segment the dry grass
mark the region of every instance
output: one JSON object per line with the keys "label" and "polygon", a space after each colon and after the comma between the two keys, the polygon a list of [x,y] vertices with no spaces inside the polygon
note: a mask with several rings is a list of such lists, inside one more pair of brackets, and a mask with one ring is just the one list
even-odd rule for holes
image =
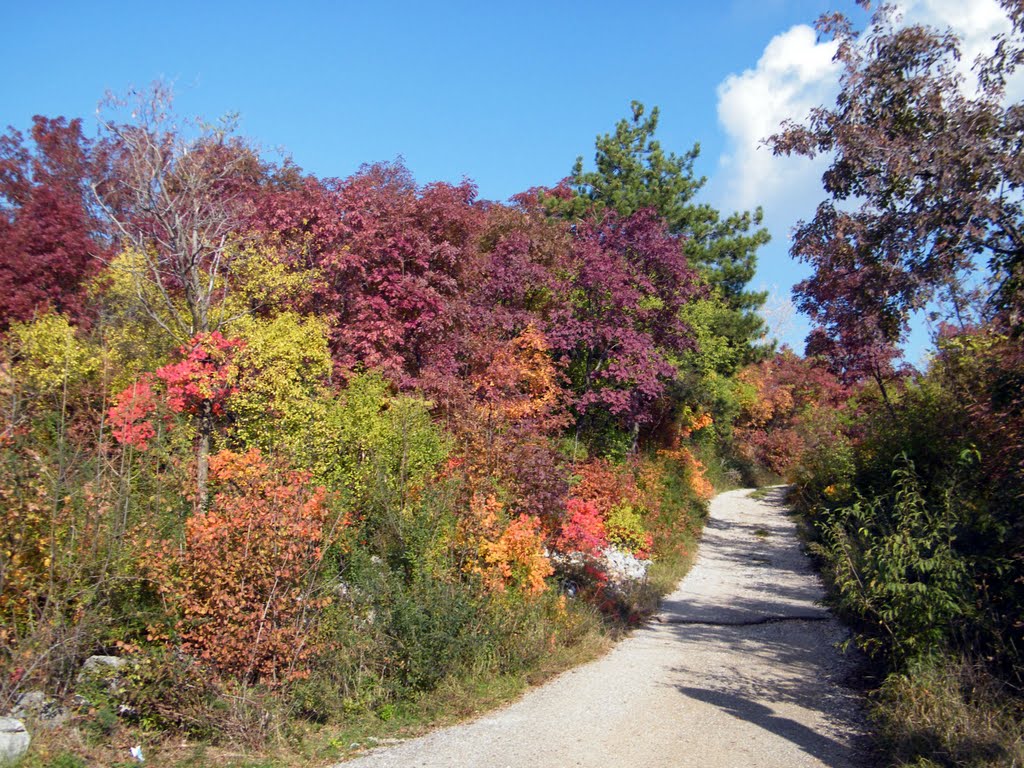
{"label": "dry grass", "polygon": [[962,660],[942,660],[919,664],[907,674],[891,674],[876,695],[875,715],[882,741],[897,765],[930,768],[937,766],[963,768],[1003,768],[1024,766],[1024,708],[1020,699],[1011,695],[995,678],[978,666]]}

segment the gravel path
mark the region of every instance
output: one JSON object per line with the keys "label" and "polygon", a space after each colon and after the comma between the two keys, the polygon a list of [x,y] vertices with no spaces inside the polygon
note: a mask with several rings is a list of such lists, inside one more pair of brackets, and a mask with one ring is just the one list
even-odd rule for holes
{"label": "gravel path", "polygon": [[864,741],[859,697],[841,684],[853,665],[832,647],[847,634],[818,603],[822,590],[798,544],[793,523],[785,516],[779,490],[764,500],[751,499],[747,490],[723,493],[714,500],[696,564],[674,593],[664,599],[661,614],[600,659],[565,673],[511,705],[469,723],[437,730],[429,735],[378,750],[344,764],[345,768],[400,766],[506,768],[604,767],[796,768],[820,766],[851,768],[868,764],[859,751]]}

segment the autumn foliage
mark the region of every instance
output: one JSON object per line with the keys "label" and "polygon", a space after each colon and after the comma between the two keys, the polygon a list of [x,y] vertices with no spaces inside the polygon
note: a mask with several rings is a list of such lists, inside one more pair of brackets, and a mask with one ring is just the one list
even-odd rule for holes
{"label": "autumn foliage", "polygon": [[565,518],[556,541],[556,547],[567,552],[578,552],[589,555],[599,554],[608,544],[608,539],[604,516],[593,501],[587,501],[577,498],[571,498],[567,500]]}
{"label": "autumn foliage", "polygon": [[233,356],[243,344],[239,339],[227,339],[218,331],[206,334],[199,334],[192,339],[191,346],[179,349],[180,361],[163,367],[156,371],[156,376],[165,383],[168,405],[172,411],[187,413],[194,416],[210,413],[216,416],[222,416],[224,412],[224,403],[236,389],[238,369]]}
{"label": "autumn foliage", "polygon": [[[600,621],[634,625],[683,571],[714,488],[768,478],[789,480],[838,608],[857,630],[859,643],[908,680],[946,653],[987,671],[1017,700],[1024,680],[1024,524],[1024,244],[1021,106],[1008,84],[1024,60],[1024,11],[1006,0],[1004,30],[971,71],[976,90],[962,87],[957,36],[903,23],[885,3],[862,30],[839,13],[821,18],[818,31],[835,41],[841,96],[768,140],[775,153],[831,157],[822,205],[795,229],[793,255],[812,269],[794,295],[814,324],[803,356],[762,342],[761,295],[748,290],[763,232],[760,211],[725,216],[693,199],[705,181],[693,175],[698,148],[677,156],[652,139],[659,114],[640,105],[597,143],[596,168],[500,202],[481,200],[473,182],[419,184],[401,162],[366,165],[347,178],[323,178],[265,156],[229,122],[177,124],[165,85],[134,102],[109,99],[99,113],[99,138],[86,139],[81,121],[36,117],[27,137],[12,129],[0,137],[0,712],[32,689],[72,702],[84,658],[117,653],[131,659],[122,685],[106,686],[72,721],[120,744],[135,743],[117,729],[167,727],[231,741],[292,740],[288,718],[388,720],[404,702],[478,675],[525,676],[555,649],[594,635]],[[915,311],[941,319],[933,358],[916,371],[898,361]]]}
{"label": "autumn foliage", "polygon": [[146,376],[139,379],[130,386],[113,397],[114,403],[108,411],[113,437],[123,445],[128,445],[144,451],[148,449],[150,440],[158,434],[151,419],[160,406],[157,394],[153,390],[152,377]]}
{"label": "autumn foliage", "polygon": [[[114,403],[108,411],[114,437],[121,443],[145,450],[157,431],[151,418],[160,411],[167,413],[182,413],[195,417],[224,418],[226,400],[236,392],[239,369],[235,361],[235,354],[242,345],[239,339],[227,339],[218,332],[196,335],[190,346],[179,348],[180,361],[162,367],[151,374],[145,374],[113,398]],[[156,383],[163,383],[159,392],[153,388]]]}
{"label": "autumn foliage", "polygon": [[807,431],[819,411],[839,409],[850,394],[850,390],[820,361],[800,358],[787,348],[771,359],[748,367],[739,373],[738,379],[745,389],[742,401],[743,408],[734,428],[741,455],[783,477],[789,476],[807,445]]}
{"label": "autumn foliage", "polygon": [[559,541],[565,544],[576,542],[583,545],[579,551],[593,553],[600,543],[611,544],[643,557],[648,555],[652,540],[644,522],[644,513],[655,506],[637,483],[635,466],[614,464],[602,459],[597,459],[577,468],[578,473],[567,504],[566,517],[562,525]]}
{"label": "autumn foliage", "polygon": [[460,536],[470,551],[470,558],[465,567],[467,571],[480,577],[489,590],[503,591],[513,585],[533,595],[543,592],[547,587],[545,579],[553,573],[553,568],[542,550],[544,541],[538,518],[521,514],[506,520],[503,505],[492,496],[484,497],[475,494],[470,500],[469,509],[460,522]]}
{"label": "autumn foliage", "polygon": [[49,309],[62,312],[76,319],[85,318],[85,281],[98,270],[101,257],[106,254],[101,225],[90,213],[88,182],[93,161],[88,140],[84,137],[81,120],[50,119],[37,116],[30,132],[35,151],[26,146],[22,134],[12,129],[0,139],[0,327],[6,328],[11,321],[25,321]]}
{"label": "autumn foliage", "polygon": [[186,521],[182,546],[157,549],[149,568],[166,599],[176,605],[181,617],[173,628],[181,638],[182,647],[219,670],[249,680],[278,681],[306,673],[304,663],[323,651],[316,633],[320,611],[330,603],[318,578],[325,550],[339,539],[346,521],[333,515],[324,488],[310,486],[308,473],[276,467],[254,449],[242,454],[224,450],[210,458],[210,469],[214,492],[209,510]]}
{"label": "autumn foliage", "polygon": [[[524,192],[505,204],[479,200],[473,183],[418,185],[401,162],[366,166],[347,179],[323,179],[266,159],[228,124],[175,127],[165,87],[141,106],[111,100],[101,112],[101,139],[88,142],[77,121],[37,119],[30,141],[13,131],[0,139],[0,289],[0,403],[0,708],[5,710],[30,686],[69,696],[82,660],[95,653],[131,657],[125,689],[104,693],[104,727],[167,727],[210,736],[222,705],[243,722],[240,740],[282,733],[280,715],[324,721],[354,712],[376,713],[467,674],[516,674],[606,622],[635,621],[653,606],[656,587],[641,574],[661,567],[678,577],[680,548],[709,495],[698,466],[659,457],[664,427],[696,394],[682,385],[688,358],[701,353],[686,308],[711,290],[687,259],[687,243],[653,208],[624,212],[588,205],[557,212],[547,201],[569,189]],[[612,556],[632,564],[633,574],[611,574]]]}

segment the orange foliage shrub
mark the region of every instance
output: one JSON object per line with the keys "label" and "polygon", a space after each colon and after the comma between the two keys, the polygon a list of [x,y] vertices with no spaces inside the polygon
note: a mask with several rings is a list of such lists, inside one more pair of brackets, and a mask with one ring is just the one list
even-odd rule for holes
{"label": "orange foliage shrub", "polygon": [[680,425],[670,444],[670,448],[659,450],[658,454],[675,462],[681,469],[688,485],[699,500],[708,501],[714,496],[715,492],[713,485],[706,477],[706,468],[701,461],[694,456],[690,449],[682,445],[682,441],[691,437],[693,433],[714,424],[710,414],[691,415]]}
{"label": "orange foliage shrub", "polygon": [[444,397],[438,397],[446,414],[447,426],[455,437],[462,475],[470,495],[493,493],[498,486],[517,512],[539,516],[546,522],[560,514],[567,488],[564,465],[549,439],[567,425],[568,417],[565,407],[566,393],[561,383],[561,374],[551,359],[547,342],[541,332],[529,327],[510,341],[486,337],[475,340],[474,358],[464,384],[458,391],[446,390]]}
{"label": "orange foliage shrub", "polygon": [[691,414],[689,406],[685,408],[688,418],[679,427],[679,438],[689,438],[694,433],[712,425],[714,420],[709,413],[697,414]]}
{"label": "orange foliage shrub", "polygon": [[687,482],[694,494],[702,501],[709,501],[715,494],[715,490],[712,484],[706,477],[706,468],[700,460],[696,458],[688,448],[684,447],[661,450],[658,454],[677,462],[684,473]]}
{"label": "orange foliage shrub", "polygon": [[637,484],[633,473],[629,467],[616,465],[605,459],[595,459],[579,466],[576,471],[578,482],[572,487],[572,496],[583,501],[592,502],[605,517],[615,506],[626,505],[634,507],[643,506],[643,494]]}
{"label": "orange foliage shrub", "polygon": [[662,496],[665,480],[665,470],[662,462],[644,460],[639,465],[637,475],[637,481],[642,500],[642,507],[646,509],[652,517],[659,517],[662,512]]}
{"label": "orange foliage shrub", "polygon": [[499,592],[513,586],[528,594],[540,594],[548,588],[545,579],[553,573],[553,568],[543,550],[544,540],[539,519],[534,516],[520,514],[506,524],[503,520],[504,506],[494,497],[474,494],[470,502],[469,512],[460,522],[460,540],[474,553],[466,567],[467,571],[479,575],[488,589]]}
{"label": "orange foliage shrub", "polygon": [[687,479],[691,488],[697,496],[699,498],[704,501],[709,501],[715,494],[715,490],[712,484],[706,477],[706,468],[701,461],[696,458],[689,450],[684,449],[684,455],[683,460],[687,469]]}
{"label": "orange foliage shrub", "polygon": [[797,357],[791,350],[784,348],[771,359],[747,367],[739,373],[738,380],[746,389],[741,412],[734,425],[734,434],[738,453],[748,460],[782,476],[789,476],[796,467],[800,456],[807,448],[807,428],[816,422],[816,414],[823,409],[839,409],[850,393],[835,376],[815,360]]}
{"label": "orange foliage shrub", "polygon": [[323,487],[309,487],[309,473],[274,467],[255,449],[241,455],[225,450],[210,458],[210,473],[215,489],[209,511],[187,520],[183,549],[163,548],[154,558],[152,569],[167,599],[179,609],[178,629],[184,649],[219,669],[249,680],[260,678],[269,681],[303,676],[303,663],[322,650],[314,635],[319,615],[330,599],[317,593],[317,576],[325,548],[337,539],[345,520],[332,519]]}
{"label": "orange foliage shrub", "polygon": [[157,430],[150,419],[160,407],[152,387],[152,376],[144,375],[113,398],[113,405],[107,410],[113,436],[120,444],[133,446],[142,451],[148,450],[150,440],[157,436]]}
{"label": "orange foliage shrub", "polygon": [[539,431],[544,432],[556,430],[566,424],[564,409],[566,393],[560,382],[559,374],[551,359],[549,346],[543,333],[530,326],[518,336],[498,347],[486,368],[470,379],[480,408],[484,412],[494,411],[503,420],[510,422],[532,420]]}
{"label": "orange foliage shrub", "polygon": [[682,538],[684,533],[693,531],[688,515],[680,515],[674,503],[664,504],[663,497],[668,471],[676,472],[667,461],[646,460],[639,466],[638,483],[644,495],[644,506],[647,510],[646,523],[651,535],[649,550],[663,557],[673,554],[686,556],[687,548]]}

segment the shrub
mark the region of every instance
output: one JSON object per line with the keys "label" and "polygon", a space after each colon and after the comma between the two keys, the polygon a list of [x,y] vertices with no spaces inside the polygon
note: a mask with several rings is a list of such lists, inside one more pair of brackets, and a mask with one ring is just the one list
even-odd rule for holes
{"label": "shrub", "polygon": [[327,426],[324,422],[326,387],[332,368],[327,342],[327,331],[323,321],[313,317],[301,317],[289,311],[268,319],[246,316],[232,323],[231,331],[245,341],[238,353],[238,385],[226,404],[233,417],[230,427],[231,437],[245,447],[257,447],[264,451],[286,449],[293,458],[306,458],[311,452],[309,446],[318,442]]}
{"label": "shrub", "polygon": [[120,702],[127,717],[149,730],[171,730],[208,740],[218,736],[219,718],[224,708],[219,689],[209,671],[193,659],[178,652],[157,648],[148,648],[144,654],[135,656],[124,684]]}
{"label": "shrub", "polygon": [[355,375],[336,398],[326,404],[321,423],[312,423],[305,449],[298,452],[303,465],[313,468],[315,477],[330,489],[346,494],[357,504],[365,502],[369,494],[386,494],[397,500],[414,488],[422,488],[449,454],[449,439],[431,420],[428,401],[409,395],[395,395],[389,383],[378,372]]}
{"label": "shrub", "polygon": [[309,474],[272,465],[255,449],[243,455],[224,450],[210,459],[214,493],[209,511],[186,520],[183,547],[164,546],[154,552],[150,569],[166,598],[181,612],[176,627],[184,648],[220,670],[250,681],[257,678],[271,682],[305,674],[305,664],[319,652],[315,629],[320,610],[331,600],[321,592],[318,578],[325,549],[337,540],[345,521],[332,513],[324,489],[309,486]]}
{"label": "shrub", "polygon": [[610,543],[641,558],[649,558],[652,541],[650,534],[646,530],[642,516],[637,509],[628,504],[619,504],[609,511],[606,521],[608,539]]}
{"label": "shrub", "polygon": [[168,404],[173,412],[183,412],[193,416],[203,416],[211,413],[216,416],[223,416],[226,401],[236,391],[239,372],[237,358],[239,350],[244,347],[244,342],[236,338],[227,338],[217,331],[210,333],[197,334],[188,345],[179,348],[180,361],[164,366],[156,371],[156,376],[165,383]]}
{"label": "shrub", "polygon": [[714,497],[715,489],[711,482],[706,476],[707,471],[703,463],[695,457],[690,449],[683,447],[659,451],[659,454],[674,461],[678,468],[683,474],[690,488],[698,500],[705,503]]}
{"label": "shrub", "polygon": [[608,544],[608,537],[603,516],[594,502],[571,498],[567,502],[565,519],[555,543],[556,547],[563,552],[578,552],[588,555],[598,555]]}
{"label": "shrub", "polygon": [[493,496],[483,497],[477,494],[472,497],[468,512],[460,522],[460,535],[472,554],[465,568],[480,577],[487,588],[493,591],[502,591],[511,586],[527,594],[538,594],[546,590],[546,578],[553,573],[553,569],[543,550],[544,538],[541,532],[539,519],[521,514],[505,522],[503,505]]}
{"label": "shrub", "polygon": [[132,446],[142,451],[148,450],[150,440],[157,436],[157,430],[151,419],[161,406],[152,388],[152,377],[144,375],[113,398],[114,403],[108,410],[112,436],[121,444]]}
{"label": "shrub", "polygon": [[75,329],[62,314],[49,313],[30,323],[13,323],[10,332],[15,360],[11,373],[31,393],[58,401],[67,398],[69,392],[74,394],[88,378],[96,374],[99,368],[99,357],[79,336]]}
{"label": "shrub", "polygon": [[952,504],[932,505],[923,497],[913,463],[905,460],[893,473],[894,491],[885,497],[859,501],[828,513],[821,525],[823,541],[817,550],[826,556],[840,609],[876,629],[882,636],[880,640],[873,632],[862,637],[863,646],[887,652],[902,660],[930,653],[946,644],[950,623],[970,616],[969,563],[955,551],[957,518]]}
{"label": "shrub", "polygon": [[576,481],[572,488],[573,497],[593,503],[602,514],[607,516],[614,507],[623,504],[639,507],[642,501],[642,494],[637,485],[635,477],[630,467],[624,464],[615,464],[606,459],[595,459],[576,467]]}
{"label": "shrub", "polygon": [[844,429],[837,415],[823,410],[818,415],[815,422],[809,426],[806,432],[806,443],[798,465],[792,470],[797,499],[802,509],[809,512],[819,503],[831,504],[847,502],[851,499],[857,468],[855,445]]}

